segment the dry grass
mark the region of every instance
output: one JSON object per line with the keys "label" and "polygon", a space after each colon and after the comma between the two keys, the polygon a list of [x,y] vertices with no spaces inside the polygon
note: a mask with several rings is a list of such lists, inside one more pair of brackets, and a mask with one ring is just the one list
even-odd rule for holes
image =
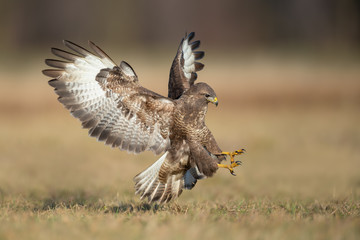
{"label": "dry grass", "polygon": [[[359,110],[360,96],[360,67],[344,65],[326,68],[318,65],[293,63],[260,62],[249,64],[230,65],[207,61],[207,68],[200,77],[210,83],[217,91],[220,102],[219,108],[210,107],[207,119],[209,125],[224,151],[245,147],[248,153],[241,157],[244,166],[236,169],[237,178],[222,169],[213,178],[202,181],[191,191],[187,191],[175,202],[162,206],[151,206],[138,200],[133,194],[132,177],[152,163],[157,157],[150,153],[132,155],[109,148],[91,138],[55,99],[55,95],[45,83],[47,79],[39,74],[42,66],[36,66],[21,74],[19,79],[15,79],[11,73],[1,72],[0,110],[0,239],[182,239],[186,238],[235,239],[358,239],[360,235],[360,160],[360,114]],[[167,85],[153,78],[147,79],[143,76],[156,76],[167,79],[166,67],[160,64],[161,68],[155,70],[145,66],[135,66],[143,71],[138,74],[145,85],[164,93]],[[217,73],[220,68],[225,76]]]}

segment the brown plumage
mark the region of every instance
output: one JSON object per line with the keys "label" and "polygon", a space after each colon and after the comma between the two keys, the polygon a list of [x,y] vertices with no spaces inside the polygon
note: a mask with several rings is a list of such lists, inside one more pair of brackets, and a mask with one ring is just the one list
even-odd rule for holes
{"label": "brown plumage", "polygon": [[197,77],[196,72],[201,70],[204,65],[195,61],[204,57],[204,52],[194,50],[199,47],[200,41],[191,42],[195,33],[191,33],[182,39],[170,71],[168,97],[164,97],[145,88],[140,85],[136,74],[129,64],[123,61],[117,66],[104,51],[91,42],[88,42],[94,53],[68,41],[64,41],[64,45],[71,49],[75,53],[53,48],[52,53],[63,60],[46,59],[46,64],[56,69],[43,70],[44,74],[54,79],[48,82],[54,89],[59,101],[68,109],[72,115],[81,121],[83,127],[89,129],[89,135],[108,145],[135,153],[139,153],[148,150],[152,151],[157,154],[164,153],[154,164],[134,177],[136,192],[143,198],[147,197],[150,202],[166,202],[179,196],[183,189],[191,189],[199,179],[212,176],[218,169],[218,163],[225,159],[212,134],[205,124],[205,118],[209,101],[217,105],[216,93],[207,83],[194,83]]}

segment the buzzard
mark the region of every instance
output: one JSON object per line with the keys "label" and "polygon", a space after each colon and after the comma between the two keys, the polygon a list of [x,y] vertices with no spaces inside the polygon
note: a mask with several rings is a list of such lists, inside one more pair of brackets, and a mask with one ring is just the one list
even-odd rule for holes
{"label": "buzzard", "polygon": [[[49,85],[53,87],[58,99],[70,112],[73,116],[81,121],[83,128],[89,129],[89,135],[106,144],[133,153],[138,153],[149,150],[157,154],[164,153],[157,161],[145,170],[134,177],[136,193],[150,202],[164,203],[179,196],[184,189],[191,189],[196,185],[197,180],[212,176],[219,167],[229,169],[234,176],[233,168],[242,163],[234,160],[234,156],[243,153],[244,149],[231,152],[222,152],[214,137],[205,124],[205,116],[210,102],[218,106],[218,100],[214,90],[208,84],[200,82],[195,84],[197,77],[197,72],[203,69],[204,64],[196,61],[203,58],[205,52],[197,50],[201,41],[192,41],[195,35],[193,32],[183,37],[171,67],[168,88],[168,97],[162,96],[141,86],[137,76],[132,67],[123,60],[118,66],[106,53],[93,43],[89,41],[89,45],[93,53],[69,41],[63,41],[64,45],[73,51],[71,52],[55,48],[51,49],[52,53],[62,60],[46,59],[45,61],[48,66],[55,68],[43,70],[43,74],[54,79],[49,81]],[[232,162],[228,165],[220,163],[226,159],[226,154],[230,156]]]}

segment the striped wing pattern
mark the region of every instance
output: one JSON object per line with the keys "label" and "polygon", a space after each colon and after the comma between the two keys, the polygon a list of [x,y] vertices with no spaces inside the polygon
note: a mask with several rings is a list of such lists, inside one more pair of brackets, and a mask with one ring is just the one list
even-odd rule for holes
{"label": "striped wing pattern", "polygon": [[118,66],[98,47],[90,41],[89,44],[94,53],[87,50],[69,41],[64,41],[64,45],[74,52],[74,53],[55,48],[51,52],[62,60],[47,59],[45,64],[56,69],[47,69],[42,72],[53,79],[48,82],[55,89],[55,93],[59,96],[58,100],[70,111],[72,115],[81,121],[83,127],[89,129],[89,134],[108,145],[135,153],[150,150],[158,154],[164,151],[169,144],[169,127],[172,117],[173,102],[140,86],[136,75],[132,68],[127,63],[123,62]]}
{"label": "striped wing pattern", "polygon": [[197,78],[197,72],[203,69],[204,64],[196,61],[204,57],[204,51],[196,51],[200,45],[200,40],[192,41],[196,33],[192,32],[183,38],[181,42],[176,55],[174,59],[170,70],[170,74],[168,88],[168,97],[173,99],[177,99],[181,96],[183,92],[190,88],[194,83]]}

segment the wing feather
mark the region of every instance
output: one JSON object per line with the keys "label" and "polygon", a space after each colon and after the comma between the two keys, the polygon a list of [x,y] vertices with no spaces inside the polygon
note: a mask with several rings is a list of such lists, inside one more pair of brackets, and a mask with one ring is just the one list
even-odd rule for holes
{"label": "wing feather", "polygon": [[192,50],[196,50],[200,45],[200,41],[198,40],[196,41],[195,41],[189,44]]}
{"label": "wing feather", "polygon": [[47,65],[52,67],[61,69],[65,69],[66,67],[69,63],[70,62],[67,62],[59,60],[50,59],[46,59],[45,62]]}
{"label": "wing feather", "polygon": [[201,45],[199,40],[192,42],[191,41],[194,37],[196,33],[193,32],[183,38],[181,42],[176,55],[174,59],[170,70],[170,74],[168,88],[168,97],[174,99],[179,98],[183,93],[185,91],[191,87],[196,80],[197,76],[196,72],[202,70],[204,66],[204,64],[195,61],[202,59],[205,53],[202,51],[194,51]]}
{"label": "wing feather", "polygon": [[110,66],[112,65],[116,65],[114,61],[99,47],[93,43],[94,42],[89,41],[89,45],[95,52],[103,61],[106,65]]}
{"label": "wing feather", "polygon": [[74,61],[80,57],[80,56],[74,54],[61,49],[55,48],[51,48],[51,51],[54,55],[62,58],[69,61]]}
{"label": "wing feather", "polygon": [[65,46],[69,48],[79,54],[80,54],[80,56],[84,57],[86,56],[93,55],[93,54],[84,48],[70,41],[66,40],[63,41],[63,42]]}
{"label": "wing feather", "polygon": [[47,65],[54,68],[43,70],[44,75],[54,78],[48,82],[54,89],[59,101],[69,110],[73,116],[81,121],[83,127],[89,129],[89,135],[105,142],[105,144],[135,153],[150,150],[158,154],[165,150],[169,144],[170,124],[172,120],[173,102],[140,86],[136,74],[129,64],[122,62],[118,67],[106,53],[93,43],[88,42],[95,54],[78,45],[69,41],[63,41],[64,45],[76,53],[73,53],[52,47],[52,53],[62,60],[48,59],[44,61]]}

